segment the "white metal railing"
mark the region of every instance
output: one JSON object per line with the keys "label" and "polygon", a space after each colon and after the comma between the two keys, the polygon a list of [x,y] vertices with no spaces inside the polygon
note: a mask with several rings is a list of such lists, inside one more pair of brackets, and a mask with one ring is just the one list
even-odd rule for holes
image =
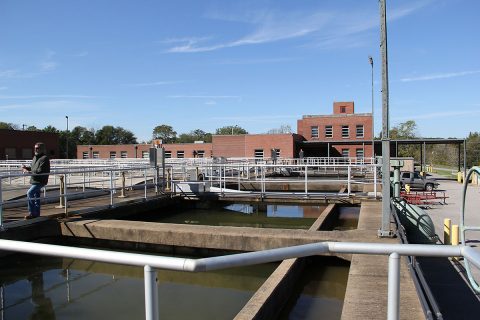
{"label": "white metal railing", "polygon": [[10,251],[59,257],[81,259],[136,266],[144,267],[145,297],[145,303],[146,319],[158,319],[159,315],[158,308],[158,288],[156,282],[156,268],[161,269],[194,272],[201,272],[273,262],[288,259],[331,253],[361,254],[378,255],[389,255],[388,274],[388,294],[387,319],[392,320],[399,319],[400,309],[400,256],[456,257],[462,257],[480,269],[480,253],[471,247],[463,245],[459,246],[440,245],[404,244],[334,242],[324,242],[245,253],[197,259],[170,257],[92,249],[8,240],[0,240],[0,249]]}
{"label": "white metal railing", "polygon": [[[86,167],[80,168],[73,167],[58,169],[53,169],[49,174],[49,183],[44,187],[40,200],[47,202],[52,202],[59,201],[59,208],[64,208],[64,215],[68,215],[68,200],[75,198],[93,196],[98,195],[103,192],[110,195],[109,205],[114,207],[115,201],[115,195],[119,190],[122,195],[126,189],[143,188],[144,192],[143,198],[147,199],[147,189],[155,187],[155,192],[158,193],[157,187],[159,183],[156,170],[150,166],[123,168]],[[3,223],[4,209],[7,206],[13,206],[26,205],[27,198],[15,199],[19,196],[23,196],[29,187],[30,173],[24,174],[20,173],[8,174],[0,175],[0,230],[4,227]],[[17,168],[16,173],[20,170]]]}
{"label": "white metal railing", "polygon": [[260,194],[264,194],[268,185],[275,184],[279,184],[300,185],[304,195],[312,194],[308,187],[313,183],[336,184],[344,184],[346,187],[346,194],[349,196],[352,192],[352,186],[360,184],[373,184],[373,192],[375,197],[377,192],[378,170],[379,165],[373,164],[257,164],[245,163],[212,164],[200,165],[188,165],[184,164],[168,167],[169,174],[173,183],[202,180],[210,186],[219,188],[221,193],[226,190],[227,184],[231,185],[236,185],[237,190],[240,191],[242,182],[257,182],[260,186]]}

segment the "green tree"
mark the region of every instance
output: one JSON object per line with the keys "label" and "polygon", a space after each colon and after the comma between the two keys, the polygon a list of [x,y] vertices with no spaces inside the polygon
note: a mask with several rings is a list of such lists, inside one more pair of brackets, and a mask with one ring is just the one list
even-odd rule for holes
{"label": "green tree", "polygon": [[95,132],[95,140],[97,144],[101,145],[132,144],[136,144],[137,142],[136,138],[133,133],[121,127],[115,127],[107,125]]}
{"label": "green tree", "polygon": [[[390,139],[395,140],[408,140],[418,138],[418,131],[416,122],[413,120],[409,120],[399,124],[390,129]],[[398,157],[413,157],[415,161],[420,161],[420,151],[421,145],[400,145],[398,148]]]}
{"label": "green tree", "polygon": [[17,130],[19,130],[19,126],[17,124],[2,122],[0,122],[0,129]]}
{"label": "green tree", "polygon": [[466,163],[467,167],[478,166],[480,165],[480,133],[476,132],[470,132],[467,138],[466,139],[466,152],[467,156],[466,159]]}
{"label": "green tree", "polygon": [[161,139],[163,143],[172,143],[176,141],[176,138],[177,132],[172,129],[174,128],[168,125],[163,124],[158,126],[156,126],[153,130],[153,134],[152,132],[153,139]]}
{"label": "green tree", "polygon": [[59,133],[59,130],[58,130],[54,127],[50,125],[47,126],[41,131],[55,133]]}
{"label": "green tree", "polygon": [[184,133],[180,134],[176,142],[181,143],[192,143],[196,141],[212,142],[212,137],[211,133],[208,133],[200,129],[196,129],[188,133]]}
{"label": "green tree", "polygon": [[38,131],[39,129],[35,126],[31,125],[33,126],[28,126],[26,129],[26,131]]}
{"label": "green tree", "polygon": [[226,126],[216,129],[216,134],[219,135],[237,135],[248,134],[248,132],[244,129],[237,125],[233,126]]}

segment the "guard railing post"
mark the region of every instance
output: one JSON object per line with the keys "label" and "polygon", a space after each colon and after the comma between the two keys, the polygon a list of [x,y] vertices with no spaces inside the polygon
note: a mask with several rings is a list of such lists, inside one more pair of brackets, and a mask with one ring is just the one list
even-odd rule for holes
{"label": "guard railing post", "polygon": [[147,320],[159,320],[158,299],[158,289],[156,279],[157,274],[155,269],[154,269],[147,264],[144,268],[144,275],[145,297],[145,314]]}
{"label": "guard railing post", "polygon": [[387,320],[399,320],[400,290],[400,257],[398,253],[394,252],[389,255],[388,285],[388,303]]}

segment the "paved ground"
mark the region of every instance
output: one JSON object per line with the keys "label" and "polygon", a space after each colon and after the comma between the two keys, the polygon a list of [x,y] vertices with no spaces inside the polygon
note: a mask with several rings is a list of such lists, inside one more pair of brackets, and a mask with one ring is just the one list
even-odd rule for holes
{"label": "paved ground", "polygon": [[[426,208],[425,210],[431,217],[435,225],[435,230],[438,235],[443,242],[443,224],[445,218],[449,218],[452,220],[452,224],[460,224],[462,205],[463,185],[455,181],[439,181],[440,183],[438,190],[441,191],[445,191],[447,197],[446,201],[446,205],[432,205]],[[478,208],[480,208],[480,187],[475,185],[470,184],[467,189],[466,205],[465,224],[471,226],[480,226],[480,216],[478,213]],[[467,235],[467,240],[476,241],[480,238],[480,232],[469,232]]]}

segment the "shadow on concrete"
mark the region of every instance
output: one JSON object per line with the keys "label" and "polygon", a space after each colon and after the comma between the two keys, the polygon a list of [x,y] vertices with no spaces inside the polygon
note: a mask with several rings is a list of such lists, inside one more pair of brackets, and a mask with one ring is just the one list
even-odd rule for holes
{"label": "shadow on concrete", "polygon": [[443,319],[480,319],[480,301],[479,296],[475,294],[462,276],[462,271],[455,268],[451,261],[447,258],[418,257],[417,261],[420,265],[424,276],[439,306]]}

